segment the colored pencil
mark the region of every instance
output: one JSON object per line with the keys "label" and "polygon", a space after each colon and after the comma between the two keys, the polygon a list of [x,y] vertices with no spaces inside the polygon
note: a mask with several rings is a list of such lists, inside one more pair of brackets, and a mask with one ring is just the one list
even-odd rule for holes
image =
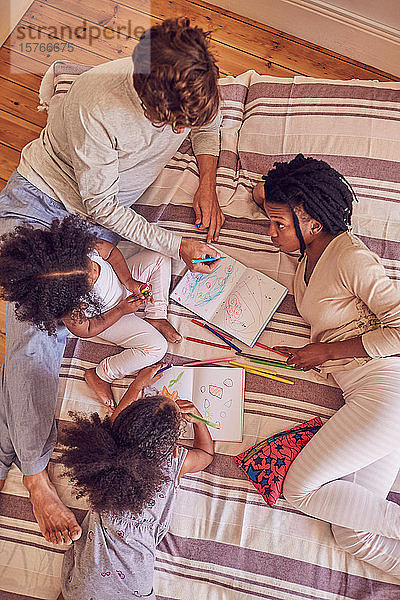
{"label": "colored pencil", "polygon": [[[227,340],[228,340],[232,341],[234,338],[226,333],[224,332],[219,332],[218,330],[218,333]],[[191,319],[192,322],[202,327],[204,327],[204,324],[201,322],[195,319]]]}
{"label": "colored pencil", "polygon": [[210,257],[211,258],[197,259],[192,260],[192,263],[205,263],[212,262],[217,260],[221,260],[227,258],[224,256],[220,256],[216,258]]}
{"label": "colored pencil", "polygon": [[156,375],[157,375],[171,368],[174,365],[169,365],[167,366],[162,368],[158,370],[155,374]]}
{"label": "colored pencil", "polygon": [[[302,368],[298,368],[291,365],[289,365],[285,362],[272,359],[264,358],[240,352],[236,354],[247,358],[254,362],[257,362],[262,364],[266,364],[272,366],[285,368],[293,370],[305,372]],[[311,369],[321,373],[321,369],[317,368],[316,366]]]}
{"label": "colored pencil", "polygon": [[268,369],[264,369],[258,368],[252,365],[249,365],[235,361],[229,360],[230,364],[241,367],[248,370],[261,372],[263,373],[267,373],[271,375],[277,375],[277,373]]}
{"label": "colored pencil", "polygon": [[281,382],[289,384],[294,384],[294,382],[290,380],[277,376],[274,374],[272,374],[252,368],[246,365],[242,365],[241,363],[237,363],[232,361],[230,361],[232,365],[233,364],[238,366],[242,366],[245,370],[247,372],[261,376]]}
{"label": "colored pencil", "polygon": [[230,356],[228,357],[213,359],[198,361],[194,361],[180,365],[180,366],[184,367],[191,366],[199,366],[207,364],[223,362],[228,362],[235,358],[234,356]]}
{"label": "colored pencil", "polygon": [[206,329],[218,337],[228,345],[236,351],[240,353],[242,352],[241,349],[234,344],[229,340],[224,337],[223,334],[221,334],[208,325],[195,320],[196,319],[192,319],[192,322]]}
{"label": "colored pencil", "polygon": [[208,346],[220,348],[228,350],[230,349],[230,346],[220,344],[206,341],[207,340],[202,340],[198,339],[187,336],[183,339],[194,342],[204,344]]}
{"label": "colored pencil", "polygon": [[[287,358],[289,356],[268,346],[260,342],[256,342],[255,345],[263,349],[265,349],[285,357]],[[234,338],[230,335],[224,332],[218,332],[224,339],[232,341]],[[200,326],[203,326],[203,324],[195,319],[191,319],[193,323],[194,323]]]}
{"label": "colored pencil", "polygon": [[192,413],[187,413],[188,415],[197,420],[207,425],[217,429],[220,429],[220,426],[212,422],[207,420]]}
{"label": "colored pencil", "polygon": [[279,368],[298,371],[303,371],[303,369],[294,367],[294,366],[283,363],[265,360],[260,359],[250,358],[250,362],[258,364],[263,364]]}
{"label": "colored pencil", "polygon": [[268,346],[259,342],[256,342],[255,345],[266,350],[268,350],[271,352],[278,354],[287,358],[288,356],[288,355],[283,353]]}

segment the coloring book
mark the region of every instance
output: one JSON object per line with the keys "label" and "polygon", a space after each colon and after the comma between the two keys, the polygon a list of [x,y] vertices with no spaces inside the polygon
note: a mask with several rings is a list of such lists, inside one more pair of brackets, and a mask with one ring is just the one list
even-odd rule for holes
{"label": "coloring book", "polygon": [[249,346],[253,347],[258,338],[284,298],[287,293],[287,288],[265,275],[253,269],[248,268],[228,255],[211,274],[201,274],[188,271],[181,280],[169,297],[217,327]]}
{"label": "coloring book", "polygon": [[[242,441],[243,421],[244,388],[245,372],[240,368],[216,367],[182,367],[174,366],[164,372],[161,378],[150,388],[146,388],[145,392],[146,396],[160,393],[175,400],[179,398],[191,400],[205,419],[218,425],[220,429],[208,427],[213,440],[238,442]],[[193,438],[193,426],[185,421],[185,430],[181,437],[188,439]]]}

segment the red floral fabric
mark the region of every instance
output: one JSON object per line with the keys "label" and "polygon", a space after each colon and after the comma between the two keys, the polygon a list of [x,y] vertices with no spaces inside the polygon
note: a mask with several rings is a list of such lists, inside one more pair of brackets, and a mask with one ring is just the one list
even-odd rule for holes
{"label": "red floral fabric", "polygon": [[289,430],[273,435],[234,457],[235,461],[245,473],[269,506],[273,506],[279,497],[282,490],[283,484],[288,468],[301,450],[323,424],[319,416]]}

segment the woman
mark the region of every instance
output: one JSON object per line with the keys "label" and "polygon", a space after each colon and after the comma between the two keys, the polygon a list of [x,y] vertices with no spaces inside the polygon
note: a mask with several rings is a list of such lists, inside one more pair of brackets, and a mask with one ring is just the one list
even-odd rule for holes
{"label": "woman", "polygon": [[[400,578],[400,506],[385,500],[400,467],[400,358],[393,355],[400,353],[400,294],[386,274],[378,258],[357,238],[349,232],[354,192],[343,177],[326,163],[300,154],[288,163],[275,163],[274,167],[253,190],[254,200],[263,207],[269,219],[269,234],[274,245],[284,252],[294,252],[300,248],[301,256],[294,280],[294,296],[298,311],[311,327],[311,343],[301,348],[276,347],[289,355],[287,363],[308,370],[317,365],[325,375],[330,373],[343,391],[345,404],[324,426],[302,451],[289,469],[284,486],[284,495],[289,502],[306,513],[329,522],[337,543],[351,554],[395,576]],[[338,479],[352,474],[351,481]]]}

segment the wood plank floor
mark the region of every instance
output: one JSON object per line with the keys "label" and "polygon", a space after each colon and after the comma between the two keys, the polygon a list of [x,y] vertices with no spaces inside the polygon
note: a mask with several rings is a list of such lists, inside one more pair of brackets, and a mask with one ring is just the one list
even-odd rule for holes
{"label": "wood plank floor", "polygon": [[[4,187],[6,181],[19,162],[19,154],[24,145],[38,136],[46,120],[45,114],[36,110],[38,102],[37,94],[42,76],[50,64],[60,58],[93,65],[130,55],[137,41],[135,28],[142,27],[146,28],[166,18],[188,15],[193,23],[212,33],[212,48],[218,60],[221,75],[236,75],[251,68],[262,74],[285,77],[290,77],[297,74],[335,79],[358,79],[398,80],[394,76],[271,28],[199,0],[125,0],[116,2],[109,0],[36,0],[30,6],[18,25],[19,30],[9,37],[0,50],[0,190]],[[70,41],[72,51],[61,53],[42,51],[40,47],[34,52],[27,52],[26,42],[54,43],[61,40]],[[0,334],[4,339],[5,324],[4,303],[0,303]],[[79,35],[68,39],[69,31],[80,27]],[[91,26],[96,32],[96,39],[88,40]],[[132,24],[131,33],[127,29],[127,22]],[[0,339],[0,359],[3,346]]]}

